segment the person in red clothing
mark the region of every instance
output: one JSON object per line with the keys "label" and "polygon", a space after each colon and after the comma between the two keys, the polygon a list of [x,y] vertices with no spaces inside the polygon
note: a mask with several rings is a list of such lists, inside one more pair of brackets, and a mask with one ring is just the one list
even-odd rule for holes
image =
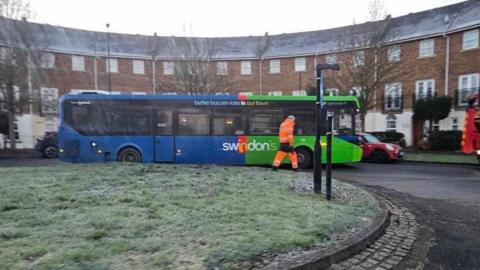
{"label": "person in red clothing", "polygon": [[292,165],[293,170],[298,170],[298,164],[297,155],[293,147],[294,145],[294,135],[295,117],[292,115],[290,115],[281,123],[279,131],[279,140],[280,146],[278,151],[274,159],[273,166],[273,170],[277,170],[280,165],[282,161],[287,155],[290,160]]}
{"label": "person in red clothing", "polygon": [[474,134],[473,144],[476,154],[477,157],[480,163],[480,108],[477,108],[477,110],[475,116],[475,120],[474,125],[476,130]]}

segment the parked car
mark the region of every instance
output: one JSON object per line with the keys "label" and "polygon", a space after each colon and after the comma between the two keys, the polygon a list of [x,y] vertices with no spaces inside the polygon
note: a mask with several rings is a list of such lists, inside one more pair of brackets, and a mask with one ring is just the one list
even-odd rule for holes
{"label": "parked car", "polygon": [[39,152],[46,158],[54,158],[58,157],[58,143],[57,132],[46,132],[44,136],[40,139],[37,139],[37,142],[35,146],[35,149]]}
{"label": "parked car", "polygon": [[363,160],[371,160],[375,162],[380,162],[384,163],[385,162],[398,160],[403,158],[404,153],[402,147],[396,144],[386,143],[382,142],[377,138],[371,134],[367,133],[360,133],[359,136],[360,144],[363,150]]}
{"label": "parked car", "polygon": [[402,147],[406,147],[406,143],[404,134],[399,132],[391,131],[387,131],[383,132],[370,132],[368,133],[374,136],[382,142],[396,144]]}

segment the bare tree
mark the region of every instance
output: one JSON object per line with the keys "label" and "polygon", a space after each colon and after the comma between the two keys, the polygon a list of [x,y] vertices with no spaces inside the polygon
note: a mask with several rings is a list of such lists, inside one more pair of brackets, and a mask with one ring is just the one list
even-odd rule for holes
{"label": "bare tree", "polygon": [[221,62],[214,61],[217,51],[213,40],[207,38],[177,37],[171,37],[165,51],[168,57],[173,60],[164,66],[171,75],[164,76],[165,78],[158,82],[159,88],[164,91],[172,91],[187,94],[210,94],[216,92],[223,92],[228,91],[230,80],[226,66]]}
{"label": "bare tree", "polygon": [[365,131],[365,118],[368,111],[374,108],[376,95],[381,86],[400,75],[401,70],[398,65],[396,59],[392,58],[392,47],[383,45],[383,43],[390,18],[389,16],[382,20],[377,20],[386,14],[381,1],[375,0],[370,3],[369,10],[369,22],[363,24],[347,27],[338,42],[338,49],[347,52],[342,55],[339,60],[343,64],[341,73],[332,73],[336,86],[342,89],[348,89],[352,91],[352,94],[357,95],[360,103],[360,110],[361,130]]}
{"label": "bare tree", "polygon": [[10,149],[14,151],[16,147],[15,140],[15,120],[16,114],[22,113],[26,105],[32,104],[34,99],[33,95],[30,91],[41,78],[40,65],[41,59],[39,51],[34,50],[33,37],[26,19],[31,13],[29,1],[17,0],[0,0],[0,15],[13,19],[9,23],[10,29],[6,29],[3,33],[0,48],[0,107],[3,113],[7,114],[8,122],[8,136],[10,143]]}

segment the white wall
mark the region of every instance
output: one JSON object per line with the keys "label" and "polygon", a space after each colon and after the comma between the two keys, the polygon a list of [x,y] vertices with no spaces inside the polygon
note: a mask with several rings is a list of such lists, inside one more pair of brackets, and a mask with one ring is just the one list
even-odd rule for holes
{"label": "white wall", "polygon": [[[413,112],[408,110],[404,110],[403,114],[394,114],[397,119],[396,127],[396,131],[405,134],[405,139],[407,146],[412,145],[412,118]],[[371,112],[366,114],[366,123],[365,127],[367,132],[379,131],[386,132],[386,118],[389,114],[384,114],[380,112]]]}
{"label": "white wall", "polygon": [[[45,131],[45,127],[49,128],[48,132],[49,131],[57,130],[58,119],[55,117],[41,117],[37,115],[29,114],[25,114],[21,115],[17,115],[16,117],[19,135],[19,140],[17,140],[16,149],[33,149],[36,143],[36,139],[43,137]],[[0,145],[1,149],[5,146]],[[3,145],[3,139],[1,143]],[[52,125],[54,128],[52,130]]]}
{"label": "white wall", "polygon": [[452,118],[455,118],[455,116],[458,120],[458,126],[459,126],[458,130],[463,130],[464,125],[465,111],[466,110],[458,111],[452,110],[447,118],[440,121],[439,122],[440,126],[440,130],[452,130]]}
{"label": "white wall", "polygon": [[[410,110],[405,109],[402,114],[394,114],[397,118],[397,127],[396,131],[404,134],[407,146],[411,146],[413,143],[413,124],[412,120],[413,112]],[[366,116],[366,132],[379,131],[386,132],[386,118],[389,114],[384,114],[380,112],[369,112]],[[458,118],[458,130],[463,130],[465,111],[458,111],[452,110],[447,118],[440,121],[440,130],[452,130],[452,118]],[[428,121],[425,121],[425,126],[424,130],[428,130],[429,125]]]}

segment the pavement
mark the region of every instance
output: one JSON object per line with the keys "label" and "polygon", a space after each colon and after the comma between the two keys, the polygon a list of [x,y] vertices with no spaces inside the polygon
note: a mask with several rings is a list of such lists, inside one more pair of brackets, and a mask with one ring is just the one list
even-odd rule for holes
{"label": "pavement", "polygon": [[399,203],[413,213],[419,225],[419,233],[412,250],[402,263],[394,269],[457,269],[461,270],[480,269],[480,166],[445,165],[417,163],[405,163],[399,162],[394,164],[361,163],[334,167],[333,177],[361,186],[381,197],[389,199]]}

